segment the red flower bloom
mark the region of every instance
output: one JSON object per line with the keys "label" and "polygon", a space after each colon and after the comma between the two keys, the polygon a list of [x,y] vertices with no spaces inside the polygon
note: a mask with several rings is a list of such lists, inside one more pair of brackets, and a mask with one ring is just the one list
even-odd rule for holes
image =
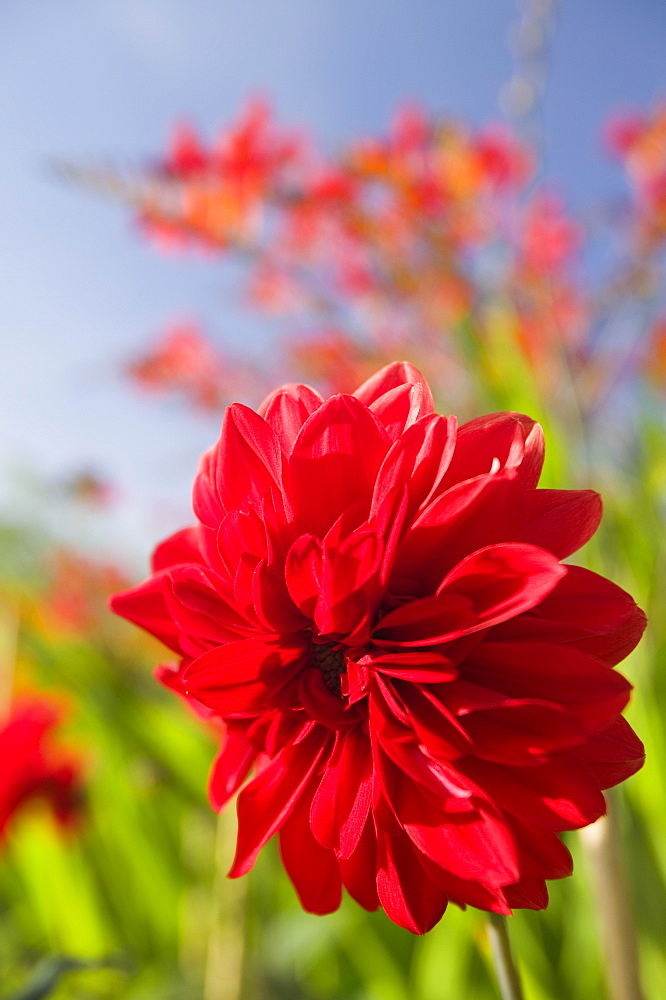
{"label": "red flower bloom", "polygon": [[56,705],[46,699],[34,697],[14,705],[9,718],[0,728],[0,839],[4,836],[16,812],[29,800],[39,797],[48,801],[58,822],[68,827],[77,817],[80,801],[80,766],[77,760],[52,744],[53,731],[59,723],[61,714]]}
{"label": "red flower bloom", "polygon": [[338,907],[342,885],[367,910],[382,905],[390,919],[414,932],[425,932],[440,918],[449,900],[499,912],[547,905],[545,879],[569,875],[572,860],[556,832],[586,826],[605,811],[601,789],[621,781],[642,765],[643,747],[620,715],[631,687],[612,667],[634,647],[644,629],[644,617],[629,595],[595,573],[559,562],[591,537],[601,517],[600,497],[591,491],[536,490],[543,457],[542,429],[529,418],[509,412],[485,416],[456,429],[455,419],[435,415],[428,385],[410,364],[393,364],[370,378],[354,395],[336,395],[324,402],[311,388],[289,384],[269,397],[257,413],[237,403],[227,409],[219,442],[204,458],[193,490],[197,526],[180,531],[157,548],[150,580],[114,598],[113,609],[158,636],[183,659],[168,683],[226,722],[226,740],[211,777],[210,798],[218,810],[255,767],[255,775],[238,798],[239,834],[232,878],[249,872],[262,846],[278,831],[283,862],[306,909],[322,914]]}

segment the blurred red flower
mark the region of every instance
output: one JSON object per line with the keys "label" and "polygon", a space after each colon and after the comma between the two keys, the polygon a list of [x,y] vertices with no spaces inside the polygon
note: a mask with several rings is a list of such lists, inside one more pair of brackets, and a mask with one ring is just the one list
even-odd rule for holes
{"label": "blurred red flower", "polygon": [[526,209],[522,232],[519,242],[522,259],[526,267],[539,271],[559,272],[569,261],[582,243],[583,235],[581,227],[565,214],[562,204],[553,195],[541,192],[534,197]]}
{"label": "blurred red flower", "polygon": [[255,767],[238,800],[239,832],[232,878],[248,872],[264,844],[279,831],[282,860],[306,910],[322,914],[338,908],[342,884],[364,908],[383,907],[390,919],[414,932],[425,932],[439,920],[449,900],[507,914],[514,907],[543,908],[547,903],[546,879],[569,875],[572,859],[556,833],[590,824],[606,810],[602,792],[642,766],[643,746],[620,715],[629,698],[630,684],[612,668],[636,645],[646,621],[628,593],[586,569],[560,563],[593,535],[601,515],[600,497],[592,491],[536,490],[544,453],[540,425],[518,413],[495,413],[462,425],[435,414],[429,387],[411,364],[399,363],[382,369],[352,394],[323,399],[308,387],[289,384],[268,397],[257,413],[237,403],[227,409],[219,443],[204,457],[193,491],[197,526],[180,531],[156,548],[151,578],[112,600],[114,610],[159,637],[183,659],[167,683],[226,722],[226,740],[211,777],[210,798],[219,810]]}
{"label": "blurred red flower", "polygon": [[634,209],[636,216],[637,232],[640,237],[639,247],[655,250],[662,242],[666,231],[666,106],[659,104],[646,115],[629,112],[611,119],[606,128],[606,140],[611,151],[623,161],[635,203]]}
{"label": "blurred red flower", "polygon": [[164,392],[181,392],[197,407],[204,410],[213,410],[221,407],[224,390],[225,363],[222,353],[218,352],[195,324],[180,323],[166,329],[157,344],[148,352],[127,364],[127,375],[143,388]]}
{"label": "blurred red flower", "polygon": [[109,595],[115,590],[126,585],[127,577],[113,564],[94,561],[71,549],[61,547],[54,549],[51,555],[48,577],[48,586],[39,605],[40,617],[47,629],[62,628],[75,633],[85,634],[94,632],[99,633]]}
{"label": "blurred red flower", "polygon": [[29,801],[39,798],[47,800],[57,821],[63,826],[69,826],[77,819],[80,803],[80,765],[77,759],[57,746],[52,740],[61,718],[61,711],[52,701],[34,696],[16,703],[9,717],[0,728],[0,838],[4,837],[16,813]]}

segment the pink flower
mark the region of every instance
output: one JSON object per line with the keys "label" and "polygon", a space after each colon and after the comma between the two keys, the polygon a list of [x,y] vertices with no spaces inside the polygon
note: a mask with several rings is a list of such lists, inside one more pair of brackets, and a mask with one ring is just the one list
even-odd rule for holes
{"label": "pink flower", "polygon": [[278,833],[283,862],[305,908],[322,914],[338,908],[342,884],[365,909],[384,908],[390,919],[416,933],[438,922],[449,900],[507,914],[514,907],[543,908],[547,902],[545,880],[570,874],[572,859],[556,833],[590,824],[606,810],[601,789],[622,781],[642,765],[643,747],[621,716],[631,686],[612,667],[636,645],[645,619],[627,593],[588,570],[561,563],[597,530],[601,501],[592,491],[536,490],[544,453],[540,426],[518,413],[491,414],[462,425],[435,414],[429,387],[412,365],[396,363],[375,374],[353,394],[324,399],[307,386],[287,385],[270,396],[257,412],[236,403],[227,409],[218,443],[203,459],[193,492],[197,524],[167,539],[155,551],[151,578],[113,599],[113,609],[157,636],[182,659],[168,684],[226,723],[226,739],[211,776],[210,799],[218,810],[255,769],[238,798],[239,834],[232,878],[248,873],[265,842]]}

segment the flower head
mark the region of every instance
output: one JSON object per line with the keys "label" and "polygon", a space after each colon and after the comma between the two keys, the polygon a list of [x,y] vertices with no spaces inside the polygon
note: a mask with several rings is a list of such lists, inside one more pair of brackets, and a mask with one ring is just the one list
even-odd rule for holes
{"label": "flower head", "polygon": [[353,394],[323,399],[309,387],[288,384],[269,397],[257,412],[236,403],[227,409],[218,444],[203,458],[193,491],[197,524],[167,539],[154,553],[153,574],[145,583],[114,598],[112,608],[162,639],[181,659],[167,683],[226,724],[225,742],[211,775],[210,796],[217,809],[254,773],[238,797],[239,833],[232,877],[248,872],[264,844],[278,832],[282,859],[305,908],[321,914],[338,908],[342,885],[366,909],[384,908],[390,919],[414,932],[425,932],[440,918],[449,900],[507,914],[513,908],[546,906],[545,880],[570,874],[571,857],[556,833],[589,824],[605,811],[602,789],[621,781],[642,766],[642,746],[621,716],[631,686],[613,667],[636,645],[645,619],[627,593],[590,571],[560,562],[589,540],[601,517],[600,497],[591,491],[536,490],[543,458],[542,429],[525,415],[499,412],[464,424],[436,415],[428,384],[411,365],[397,362],[374,375]]}
{"label": "flower head", "polygon": [[49,804],[57,821],[64,826],[70,825],[78,815],[80,800],[80,763],[73,757],[53,744],[53,732],[60,720],[61,713],[53,701],[34,696],[17,703],[12,709],[10,716],[0,728],[0,839],[4,836],[15,815],[27,802],[37,798],[45,799]]}

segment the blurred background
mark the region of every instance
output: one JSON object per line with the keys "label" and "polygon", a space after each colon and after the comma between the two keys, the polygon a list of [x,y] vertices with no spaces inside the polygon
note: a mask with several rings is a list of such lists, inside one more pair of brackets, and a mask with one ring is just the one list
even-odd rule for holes
{"label": "blurred background", "polygon": [[[0,164],[3,294],[1,304],[5,390],[0,397],[2,494],[8,500],[17,481],[37,477],[47,483],[89,469],[113,482],[117,495],[109,550],[129,539],[144,559],[152,537],[182,522],[195,458],[215,435],[217,420],[204,420],[178,407],[163,407],[126,389],[122,365],[175,319],[200,320],[219,343],[261,353],[270,325],[246,308],[237,275],[214,258],[156,254],[119,206],[56,181],[52,166],[62,160],[98,167],[141,167],[161,154],[175,121],[188,118],[208,137],[236,116],[248,96],[265,95],[281,122],[314,138],[330,154],[360,136],[385,133],[398,105],[413,99],[430,113],[477,125],[501,118],[515,67],[516,30],[522,6],[514,0],[469,0],[468,4],[363,0],[357,3],[255,0],[248,4],[211,0],[190,4],[174,0],[72,0],[56,5],[5,1],[0,12],[0,113],[3,155]],[[610,115],[624,108],[649,108],[665,91],[661,42],[666,28],[666,10],[659,0],[591,0],[584,4],[561,4],[541,69],[547,76],[539,109],[544,174],[572,209],[588,211],[623,192],[622,174],[603,148],[601,129]]]}
{"label": "blurred background", "polygon": [[[221,959],[208,946],[216,831],[206,799],[206,777],[217,739],[151,679],[161,649],[106,613],[107,594],[144,574],[153,544],[190,520],[189,492],[198,457],[217,435],[223,406],[234,398],[254,405],[278,382],[303,377],[326,391],[350,387],[396,353],[422,365],[437,387],[441,409],[467,416],[499,408],[525,410],[545,423],[550,449],[545,485],[599,488],[606,498],[605,534],[580,559],[630,590],[656,621],[652,633],[625,668],[638,689],[629,719],[648,744],[649,763],[616,800],[617,824],[629,849],[623,865],[637,915],[644,996],[666,992],[663,706],[666,633],[659,619],[664,595],[664,518],[666,345],[663,272],[666,231],[666,6],[658,0],[521,0],[356,0],[250,0],[66,0],[58,5],[5,0],[0,7],[0,183],[3,391],[0,395],[0,655],[3,759],[26,761],[26,779],[0,777],[0,997],[129,998],[318,997],[392,1000],[497,996],[481,916],[451,912],[427,938],[415,939],[350,903],[327,919],[304,915],[270,851],[226,909],[239,917],[227,930],[229,954]],[[552,888],[553,904],[545,914],[519,914],[513,922],[529,998],[607,996],[590,858],[571,836],[580,874]],[[193,197],[212,160],[277,151],[248,196],[223,180],[203,208]],[[232,986],[216,987],[216,961],[244,969]],[[441,165],[435,189],[423,179],[425,162]]]}

